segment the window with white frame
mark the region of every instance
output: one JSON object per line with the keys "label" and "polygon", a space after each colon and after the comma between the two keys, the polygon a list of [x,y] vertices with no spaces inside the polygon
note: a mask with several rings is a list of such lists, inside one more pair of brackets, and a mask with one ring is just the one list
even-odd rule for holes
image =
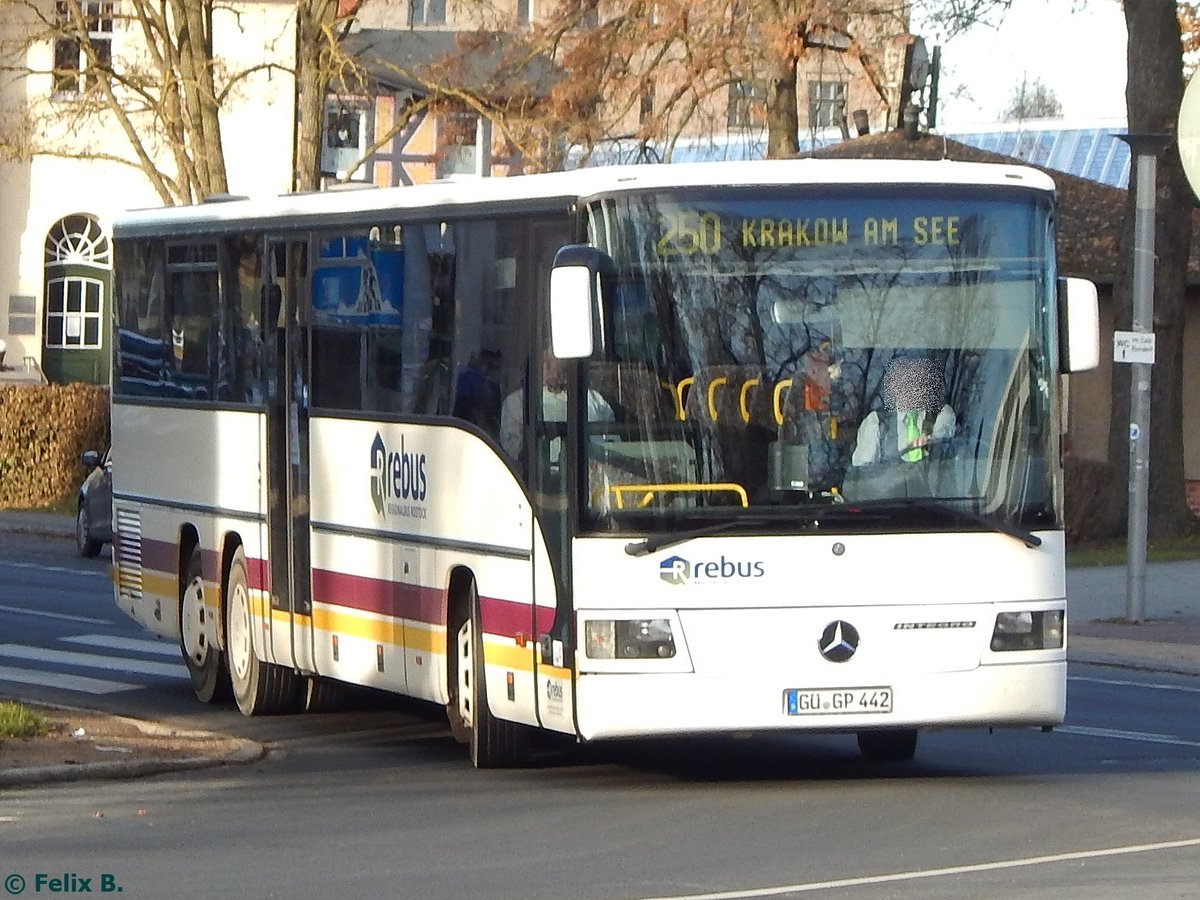
{"label": "window with white frame", "polygon": [[111,242],[95,218],[86,214],[73,214],[60,219],[49,232],[45,245],[45,347],[53,349],[99,349],[102,345],[102,329],[107,272],[112,263]]}
{"label": "window with white frame", "polygon": [[54,43],[53,89],[55,94],[64,95],[79,94],[94,87],[97,79],[88,72],[94,67],[104,70],[111,66],[114,17],[114,3],[109,0],[56,0],[55,9],[56,37]]}
{"label": "window with white frame", "polygon": [[730,83],[728,91],[727,126],[731,128],[745,128],[756,125],[761,125],[765,122],[766,88],[764,83],[742,79]]}
{"label": "window with white frame", "polygon": [[447,0],[409,0],[409,26],[424,25],[445,25],[447,20]]}
{"label": "window with white frame", "polygon": [[810,81],[808,85],[809,89],[809,126],[819,128],[839,125],[845,115],[848,85],[844,82],[822,81]]}
{"label": "window with white frame", "polygon": [[479,124],[479,119],[476,114],[464,111],[449,112],[440,119],[438,140],[440,161],[439,168],[439,177],[446,177],[475,174],[478,151],[477,141]]}
{"label": "window with white frame", "polygon": [[323,174],[340,177],[354,170],[356,179],[365,179],[366,169],[358,165],[365,155],[368,137],[368,109],[360,102],[346,102],[331,99],[326,101],[324,131],[321,154],[321,170]]}
{"label": "window with white frame", "polygon": [[102,299],[105,285],[98,279],[76,276],[48,279],[46,287],[46,305],[47,313],[45,339],[45,347],[55,349],[100,349],[101,342]]}

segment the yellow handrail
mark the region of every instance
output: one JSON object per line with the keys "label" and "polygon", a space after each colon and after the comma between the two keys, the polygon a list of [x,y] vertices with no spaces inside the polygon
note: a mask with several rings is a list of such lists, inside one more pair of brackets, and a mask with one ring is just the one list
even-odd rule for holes
{"label": "yellow handrail", "polygon": [[773,399],[774,414],[777,426],[783,424],[782,397],[783,391],[791,387],[794,379],[789,378],[781,380],[774,386]]}
{"label": "yellow handrail", "polygon": [[714,483],[710,484],[690,483],[663,483],[661,484],[633,484],[611,485],[606,490],[615,496],[617,509],[625,509],[623,495],[627,493],[644,492],[645,494],[638,506],[643,508],[649,505],[656,493],[723,492],[737,493],[743,508],[748,507],[748,494],[744,487],[735,483]]}
{"label": "yellow handrail", "polygon": [[750,389],[760,383],[761,379],[754,377],[745,379],[740,392],[739,401],[740,412],[743,422],[748,424],[750,420],[750,413],[747,398]]}
{"label": "yellow handrail", "polygon": [[715,423],[718,418],[718,412],[715,401],[715,389],[719,386],[728,382],[727,376],[720,376],[711,380],[708,387],[707,396],[710,419]]}
{"label": "yellow handrail", "polygon": [[684,390],[693,384],[695,380],[694,376],[689,376],[680,380],[675,388],[676,398],[676,407],[679,421],[686,421],[686,408],[684,402]]}

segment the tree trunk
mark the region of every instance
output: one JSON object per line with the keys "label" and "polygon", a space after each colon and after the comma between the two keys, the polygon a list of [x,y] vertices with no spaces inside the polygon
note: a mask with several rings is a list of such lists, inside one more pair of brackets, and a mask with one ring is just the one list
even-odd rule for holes
{"label": "tree trunk", "polygon": [[[1153,327],[1156,337],[1156,353],[1151,378],[1151,406],[1148,533],[1151,539],[1179,535],[1190,529],[1191,517],[1186,502],[1183,456],[1182,409],[1184,301],[1193,197],[1182,168],[1175,141],[1158,159],[1155,199],[1154,310]],[[1127,59],[1129,78],[1126,93],[1130,133],[1174,135],[1183,89],[1181,35],[1174,4],[1151,0],[1129,0],[1125,4],[1128,44]],[[1113,365],[1109,457],[1115,471],[1114,502],[1127,513],[1131,365]],[[1114,328],[1127,331],[1132,327],[1133,243],[1136,184],[1130,183],[1115,286]]]}
{"label": "tree trunk", "polygon": [[313,191],[319,188],[321,143],[324,124],[325,97],[331,74],[337,3],[332,0],[308,0],[297,4],[296,79],[296,133],[294,153],[294,191]]}
{"label": "tree trunk", "polygon": [[766,110],[768,130],[767,154],[767,158],[795,158],[799,152],[798,134],[799,130],[797,92],[797,57],[789,53],[780,62],[779,68],[769,82]]}
{"label": "tree trunk", "polygon": [[219,120],[219,109],[213,77],[213,55],[211,41],[211,4],[186,0],[176,4],[174,10],[177,20],[182,101],[185,117],[186,150],[194,168],[197,183],[192,186],[192,201],[213,195],[229,193]]}

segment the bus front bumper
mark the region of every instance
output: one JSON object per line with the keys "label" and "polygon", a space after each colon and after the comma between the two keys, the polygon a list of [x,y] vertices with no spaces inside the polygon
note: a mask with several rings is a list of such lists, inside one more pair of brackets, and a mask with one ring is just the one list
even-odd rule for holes
{"label": "bus front bumper", "polygon": [[899,674],[858,683],[849,679],[791,683],[775,675],[709,678],[690,673],[625,674],[587,673],[577,676],[576,713],[580,736],[586,740],[698,734],[798,731],[853,732],[867,729],[1054,726],[1064,721],[1066,702],[1066,659],[982,665],[967,671]]}

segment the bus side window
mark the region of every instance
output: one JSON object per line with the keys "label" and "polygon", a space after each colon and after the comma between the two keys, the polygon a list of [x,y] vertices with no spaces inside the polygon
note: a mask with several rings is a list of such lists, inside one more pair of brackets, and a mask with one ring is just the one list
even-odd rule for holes
{"label": "bus side window", "polygon": [[168,245],[167,303],[170,340],[167,396],[189,397],[195,399],[210,400],[215,398],[219,369],[216,352],[216,337],[212,328],[220,301],[216,245],[207,243]]}
{"label": "bus side window", "polygon": [[139,240],[117,242],[116,247],[116,302],[114,388],[118,394],[128,396],[155,396],[161,394],[168,360],[167,344],[164,338],[164,318],[165,288],[163,244],[159,241]]}
{"label": "bus side window", "polygon": [[450,346],[454,317],[455,243],[453,228],[445,223],[424,223],[404,226],[405,265],[403,275],[404,307],[403,311],[404,335],[402,340],[401,401],[403,411],[423,415],[449,414],[450,410]]}
{"label": "bus side window", "polygon": [[223,241],[222,270],[223,314],[218,351],[218,399],[235,402],[260,403],[264,394],[261,379],[261,349],[263,338],[260,278],[262,268],[261,239],[253,235],[241,235]]}

